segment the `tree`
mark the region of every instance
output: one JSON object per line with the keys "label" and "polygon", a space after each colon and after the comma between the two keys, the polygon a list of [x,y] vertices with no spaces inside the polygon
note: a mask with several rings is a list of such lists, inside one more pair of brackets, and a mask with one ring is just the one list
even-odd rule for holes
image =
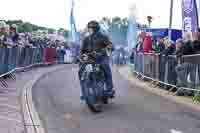
{"label": "tree", "polygon": [[[10,26],[14,24],[17,25],[17,30],[19,33],[30,32],[41,30],[46,30],[51,32],[55,31],[55,30],[51,28],[47,28],[33,24],[32,24],[28,22],[24,22],[21,20],[9,20],[4,22],[6,22],[6,24],[10,25]],[[4,21],[3,19],[2,21]]]}
{"label": "tree", "polygon": [[24,24],[22,24],[18,26],[17,31],[20,33],[24,33],[24,29],[22,25]]}
{"label": "tree", "polygon": [[151,16],[147,16],[147,20],[148,22],[150,28],[151,26],[151,25],[153,17]]}
{"label": "tree", "polygon": [[64,32],[65,30],[66,29],[60,28],[59,28],[58,32]]}
{"label": "tree", "polygon": [[50,34],[52,34],[56,31],[54,29],[50,28],[49,27],[48,32]]}
{"label": "tree", "polygon": [[18,32],[21,33],[28,32],[32,32],[33,30],[33,28],[31,24],[29,23],[24,23],[18,26]]}
{"label": "tree", "polygon": [[23,21],[21,20],[9,20],[5,22],[9,25],[13,25],[14,24],[19,25],[23,23]]}
{"label": "tree", "polygon": [[64,37],[67,38],[69,37],[69,31],[63,28],[59,28],[58,32],[61,33],[63,33]]}
{"label": "tree", "polygon": [[64,36],[65,38],[69,38],[69,31],[67,30],[64,31]]}

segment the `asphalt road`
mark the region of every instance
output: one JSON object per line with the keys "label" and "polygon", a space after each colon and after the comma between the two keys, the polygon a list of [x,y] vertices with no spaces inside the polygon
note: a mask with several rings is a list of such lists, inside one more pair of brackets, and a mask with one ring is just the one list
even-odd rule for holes
{"label": "asphalt road", "polygon": [[150,93],[146,91],[142,88],[137,86],[132,85],[117,72],[116,69],[113,69],[113,74],[115,87],[117,91],[117,95],[116,99],[112,101],[112,103],[104,107],[104,112],[100,114],[93,114],[89,111],[85,105],[80,103],[80,88],[77,73],[78,67],[74,65],[67,65],[65,69],[55,72],[45,77],[36,84],[33,89],[33,99],[35,103],[36,108],[39,114],[46,129],[47,133],[200,133],[200,113],[182,105],[174,103],[160,96]]}

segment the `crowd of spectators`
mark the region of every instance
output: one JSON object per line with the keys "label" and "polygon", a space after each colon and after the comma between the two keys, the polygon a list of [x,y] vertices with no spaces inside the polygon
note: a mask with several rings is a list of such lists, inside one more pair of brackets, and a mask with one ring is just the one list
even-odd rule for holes
{"label": "crowd of spectators", "polygon": [[157,53],[163,55],[176,55],[178,56],[195,54],[196,52],[200,51],[200,28],[197,33],[193,36],[189,33],[185,33],[184,37],[182,38],[177,39],[176,42],[174,42],[167,37],[162,38],[162,37],[153,38],[150,33],[141,33],[138,37],[138,43],[137,43],[135,51],[139,52],[148,53]]}
{"label": "crowd of spectators", "polygon": [[[159,37],[155,38],[149,33],[141,33],[138,37],[138,41],[136,46],[134,49],[135,52],[140,53],[149,53],[156,54],[160,56],[166,56],[164,57],[171,55],[176,59],[177,64],[173,66],[175,70],[177,77],[176,86],[178,87],[195,88],[195,83],[194,83],[196,76],[196,69],[195,69],[198,64],[200,64],[200,61],[197,60],[194,64],[194,62],[186,62],[181,59],[187,55],[189,55],[200,54],[200,29],[198,29],[198,32],[193,34],[189,33],[185,33],[183,37],[178,39],[174,42],[167,37]],[[191,83],[188,83],[188,74],[191,81]],[[134,54],[132,54],[131,59],[134,60]],[[198,68],[198,75],[200,75],[200,68]]]}
{"label": "crowd of spectators", "polygon": [[[50,34],[46,31],[40,31],[25,33],[18,33],[17,30],[17,26],[15,25],[8,25],[4,22],[0,21],[0,76],[8,71],[7,70],[8,62],[11,62],[15,60],[16,50],[18,50],[19,54],[19,64],[22,65],[26,64],[27,66],[30,63],[33,58],[42,56],[41,59],[47,61],[48,57],[49,58],[48,60],[55,60],[50,57],[51,56],[47,57],[47,55],[47,53],[52,55],[56,54],[56,61],[58,64],[69,63],[73,63],[77,56],[78,47],[78,44],[75,45],[75,44],[67,42],[64,37],[63,34],[59,33],[52,33]],[[36,52],[33,54],[33,51],[43,51],[44,56],[39,53],[41,52]],[[40,48],[38,49],[20,49],[22,48]],[[19,49],[9,49],[11,48],[21,48]],[[45,48],[55,48],[53,49],[43,49]],[[2,49],[5,48],[7,49]]]}
{"label": "crowd of spectators", "polygon": [[0,48],[10,48],[17,47],[32,48],[36,47],[43,48],[52,47],[50,48],[55,48],[59,46],[65,46],[67,45],[66,42],[59,40],[51,39],[48,35],[38,35],[34,33],[17,33],[17,27],[16,25],[12,25],[10,26],[3,22],[0,22]]}

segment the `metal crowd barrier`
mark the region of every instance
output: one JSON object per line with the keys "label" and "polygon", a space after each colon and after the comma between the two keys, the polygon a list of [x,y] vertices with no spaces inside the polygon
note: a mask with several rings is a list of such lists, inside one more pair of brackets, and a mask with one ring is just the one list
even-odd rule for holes
{"label": "metal crowd barrier", "polygon": [[0,83],[5,87],[7,87],[8,86],[4,80],[4,79],[6,76],[10,78],[14,79],[15,77],[13,73],[19,70],[32,67],[36,65],[47,64],[55,64],[56,62],[56,49],[54,48],[43,48],[45,49],[37,48],[0,48]]}
{"label": "metal crowd barrier", "polygon": [[188,94],[194,96],[194,101],[200,94],[200,64],[200,54],[196,55],[183,56],[180,60],[178,59],[174,56],[162,56],[158,54],[146,53],[139,53],[135,52],[134,57],[134,69],[132,69],[134,73],[136,73],[138,78],[145,79],[151,81],[151,85],[156,85],[153,87],[161,86],[168,90],[170,92],[174,91],[174,95],[179,94],[177,93],[183,92]]}

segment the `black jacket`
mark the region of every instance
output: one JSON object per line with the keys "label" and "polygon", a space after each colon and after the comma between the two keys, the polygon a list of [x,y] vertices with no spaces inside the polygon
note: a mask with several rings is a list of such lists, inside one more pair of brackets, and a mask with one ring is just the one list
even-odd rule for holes
{"label": "black jacket", "polygon": [[168,56],[169,55],[173,55],[173,54],[175,50],[175,46],[173,45],[171,45],[171,46],[167,48],[160,53],[162,55]]}
{"label": "black jacket", "polygon": [[194,45],[192,41],[187,41],[189,42],[184,43],[180,49],[176,51],[177,58],[178,57],[180,57],[184,55],[190,55],[195,54],[196,51]]}
{"label": "black jacket", "polygon": [[80,51],[81,56],[82,54],[91,52],[95,50],[95,51],[100,52],[101,50],[109,45],[113,45],[112,44],[108,37],[100,32],[98,32],[94,34],[89,36],[84,39],[83,39]]}
{"label": "black jacket", "polygon": [[200,52],[200,41],[199,40],[195,40],[193,43],[194,45],[194,49],[196,52]]}

